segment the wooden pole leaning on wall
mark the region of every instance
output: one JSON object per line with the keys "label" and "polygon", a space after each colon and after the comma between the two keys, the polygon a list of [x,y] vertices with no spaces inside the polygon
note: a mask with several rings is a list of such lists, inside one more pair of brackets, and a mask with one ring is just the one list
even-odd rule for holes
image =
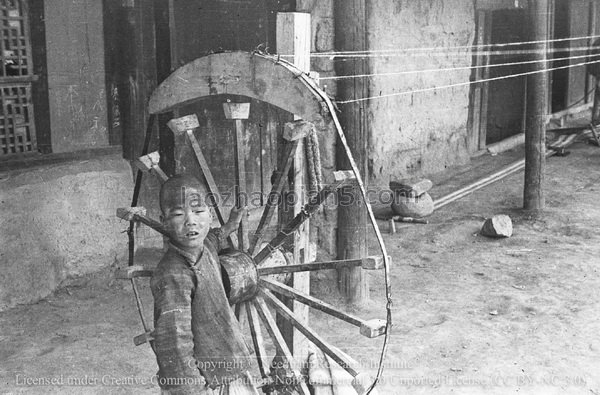
{"label": "wooden pole leaning on wall", "polygon": [[[368,255],[366,239],[367,221],[366,209],[358,186],[350,186],[340,191],[338,212],[337,259],[355,259]],[[335,0],[334,5],[335,37],[335,51],[358,51],[367,50],[366,33],[366,0]],[[346,137],[366,184],[367,184],[366,167],[368,133],[368,100],[341,105],[340,118]],[[338,288],[350,303],[361,304],[369,299],[369,288],[367,276],[360,267],[338,269]],[[354,99],[369,97],[367,78],[339,80],[337,88],[339,97]],[[360,75],[369,73],[368,58],[358,57],[337,62],[335,66],[337,75]],[[337,145],[336,160],[338,170],[349,170],[351,166],[341,144]]]}
{"label": "wooden pole leaning on wall", "polygon": [[543,186],[545,166],[545,128],[548,97],[548,79],[547,66],[547,53],[548,23],[549,5],[547,0],[529,0],[528,12],[529,40],[537,42],[532,47],[532,71],[538,72],[527,76],[526,130],[525,143],[525,170],[523,204],[524,210],[543,210],[545,205]]}

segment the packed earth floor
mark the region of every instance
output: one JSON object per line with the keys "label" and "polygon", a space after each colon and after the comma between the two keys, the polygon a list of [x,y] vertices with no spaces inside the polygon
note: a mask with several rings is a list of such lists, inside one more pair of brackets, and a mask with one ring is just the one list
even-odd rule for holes
{"label": "packed earth floor", "polygon": [[[391,273],[394,323],[379,394],[600,394],[600,198],[600,148],[580,143],[571,146],[569,156],[548,158],[545,184],[546,210],[537,216],[522,211],[522,171],[434,212],[427,224],[398,224],[397,234],[387,234],[387,222],[379,222],[393,262]],[[78,279],[36,304],[16,307],[0,314],[0,393],[114,393],[157,394],[158,389],[151,379],[157,370],[154,356],[147,344],[135,348],[131,339],[142,331],[129,282],[112,279],[112,268],[96,275]],[[314,311],[309,324],[323,337],[359,361],[371,373],[377,369],[382,340],[363,339],[355,328]],[[334,273],[315,273],[312,278],[312,293],[363,318],[384,318],[383,271],[370,273],[371,300],[360,306],[347,306],[338,294]],[[444,195],[523,156],[518,150],[492,157],[488,155],[474,159],[470,165],[432,176],[434,198]],[[514,235],[506,239],[489,239],[478,234],[484,219],[495,214],[507,214],[513,219]],[[140,282],[148,317],[151,313],[151,298],[146,279]],[[138,259],[154,263],[160,254],[154,251],[141,253]],[[64,380],[56,386],[42,381],[55,378]],[[38,378],[37,384],[26,385],[26,378]],[[378,253],[373,238],[370,252]]]}

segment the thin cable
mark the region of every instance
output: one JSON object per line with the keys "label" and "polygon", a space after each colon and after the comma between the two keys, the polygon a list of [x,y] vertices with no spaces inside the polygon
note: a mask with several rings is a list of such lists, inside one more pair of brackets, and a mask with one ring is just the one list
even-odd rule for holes
{"label": "thin cable", "polygon": [[506,76],[496,77],[491,78],[446,85],[401,92],[383,95],[364,98],[340,101],[336,101],[337,104],[345,104],[370,100],[411,94],[420,93],[442,89],[458,87],[477,83],[488,82],[528,75],[545,72],[569,68],[582,66],[590,64],[600,63],[600,59],[595,61],[587,62],[571,65],[570,65],[547,69],[514,74]]}
{"label": "thin cable", "polygon": [[[491,44],[473,45],[442,47],[429,47],[397,49],[366,50],[348,51],[315,52],[311,53],[311,57],[319,57],[324,56],[324,57],[340,55],[362,54],[373,53],[414,52],[426,51],[426,52],[443,50],[442,51],[461,49],[464,49],[494,47],[501,47],[546,43],[551,43],[580,40],[598,38],[600,35],[590,35],[588,36],[583,36],[567,38],[543,40],[516,42]],[[283,56],[292,56],[290,55],[280,55]]]}
{"label": "thin cable", "polygon": [[545,53],[568,52],[598,50],[600,47],[592,46],[585,46],[581,47],[561,48],[539,49],[505,50],[489,51],[478,51],[472,52],[466,51],[453,53],[435,52],[409,54],[403,53],[375,54],[340,55],[331,55],[326,57],[333,59],[337,58],[338,61],[345,61],[366,58],[379,58],[417,56],[426,56],[430,57],[435,56],[462,56],[467,55],[471,56],[512,55],[520,55]]}
{"label": "thin cable", "polygon": [[466,66],[447,68],[412,70],[396,72],[365,74],[349,75],[341,76],[319,77],[319,81],[328,80],[334,80],[354,78],[359,78],[383,76],[392,76],[410,74],[415,74],[432,72],[453,71],[472,69],[510,66],[537,63],[547,61],[552,62],[577,59],[582,58],[588,58],[596,56],[600,56],[600,54],[594,55],[586,55],[572,56],[560,58],[556,58],[545,60],[537,60],[517,62],[494,64],[471,66]]}

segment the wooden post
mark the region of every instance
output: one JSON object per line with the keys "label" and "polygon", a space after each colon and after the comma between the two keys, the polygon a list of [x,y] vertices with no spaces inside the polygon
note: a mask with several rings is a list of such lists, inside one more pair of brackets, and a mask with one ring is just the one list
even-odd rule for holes
{"label": "wooden post", "polygon": [[[340,191],[340,204],[338,210],[337,253],[338,259],[352,259],[367,255],[366,241],[367,219],[363,199],[358,187],[347,187]],[[337,51],[367,50],[366,30],[366,0],[336,0],[334,4],[335,36],[335,47]],[[340,119],[349,144],[366,184],[368,182],[366,171],[368,132],[367,118],[368,100],[342,105]],[[338,271],[338,285],[341,292],[350,302],[359,304],[368,300],[369,290],[366,274],[359,268],[343,268]],[[338,95],[346,99],[369,97],[368,78],[342,80],[338,84]],[[350,75],[365,74],[369,72],[368,58],[360,58],[344,59],[336,64],[337,75]],[[352,169],[345,152],[339,148],[337,155],[337,166],[339,170]]]}
{"label": "wooden post", "polygon": [[[225,102],[223,106],[226,119],[234,120],[235,148],[235,177],[236,181],[235,190],[235,206],[239,209],[247,206],[248,200],[245,163],[247,149],[245,145],[245,129],[243,121],[249,119],[250,103],[237,103]],[[248,229],[248,221],[247,216],[243,216],[238,231],[238,249],[244,251],[249,250]]]}
{"label": "wooden post", "polygon": [[[311,30],[310,13],[277,13],[276,33],[277,53],[283,55],[293,55],[287,59],[304,72],[309,72],[310,66],[310,54]],[[306,164],[304,158],[304,139],[300,139],[298,143],[291,171],[293,175],[293,186],[290,192],[294,198],[294,203],[292,209],[283,221],[285,223],[299,213],[306,202]],[[282,322],[282,333],[292,352],[298,361],[304,361],[308,355],[308,344],[303,335],[290,325]],[[309,235],[309,224],[307,220],[295,234],[294,239],[294,255],[296,259],[294,265],[309,262],[312,256]],[[306,293],[310,293],[310,273],[294,273],[292,280],[292,287]],[[288,304],[294,312],[304,323],[308,323],[309,310],[307,306],[291,300]]]}
{"label": "wooden post", "polygon": [[548,96],[548,73],[542,70],[547,70],[547,43],[544,41],[548,39],[548,0],[530,0],[528,10],[528,24],[530,29],[529,40],[538,42],[530,47],[535,50],[531,58],[537,62],[532,65],[532,71],[539,71],[527,77],[527,108],[525,150],[525,161],[524,210],[543,210],[545,205],[543,190],[543,185],[545,166],[545,125]]}

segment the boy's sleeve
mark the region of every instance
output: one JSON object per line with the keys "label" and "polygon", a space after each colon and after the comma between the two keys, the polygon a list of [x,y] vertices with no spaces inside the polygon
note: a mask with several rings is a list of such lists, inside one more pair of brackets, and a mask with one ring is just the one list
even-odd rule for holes
{"label": "boy's sleeve", "polygon": [[205,239],[216,252],[219,253],[223,250],[229,248],[229,244],[228,243],[227,238],[221,228],[211,228],[208,233],[206,239]]}
{"label": "boy's sleeve", "polygon": [[156,278],[152,279],[151,286],[154,299],[155,324],[154,335],[154,346],[159,368],[160,388],[171,390],[178,394],[198,393],[199,388],[204,388],[204,379],[199,371],[193,354],[194,350],[194,344],[191,326],[191,307],[194,285],[192,274],[183,271],[164,273]]}

